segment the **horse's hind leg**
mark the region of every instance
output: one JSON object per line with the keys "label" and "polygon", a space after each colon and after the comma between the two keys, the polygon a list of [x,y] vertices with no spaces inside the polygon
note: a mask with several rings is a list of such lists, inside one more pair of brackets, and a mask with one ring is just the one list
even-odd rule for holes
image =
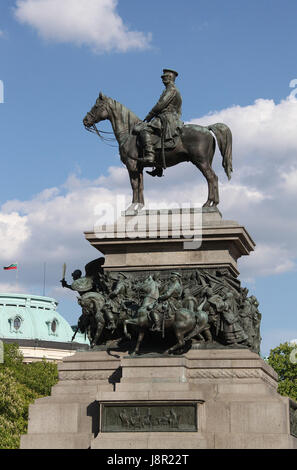
{"label": "horse's hind leg", "polygon": [[143,171],[141,170],[138,175],[138,210],[141,210],[144,206],[144,193],[143,195],[144,188],[143,175]]}
{"label": "horse's hind leg", "polygon": [[212,335],[209,328],[205,329],[202,333],[203,333],[203,339],[207,342],[211,342],[213,338],[212,339]]}
{"label": "horse's hind leg", "polygon": [[200,163],[194,163],[199,169],[205,177],[207,181],[208,185],[208,198],[206,202],[203,206],[204,207],[217,206],[219,202],[218,182],[218,178],[217,176],[208,162],[202,162],[204,163],[198,162]]}
{"label": "horse's hind leg", "polygon": [[166,351],[165,350],[165,354],[170,354],[174,351],[181,348],[185,345],[184,337],[184,333],[183,332],[179,332],[175,331],[177,340],[178,340],[177,344],[176,344],[170,348]]}

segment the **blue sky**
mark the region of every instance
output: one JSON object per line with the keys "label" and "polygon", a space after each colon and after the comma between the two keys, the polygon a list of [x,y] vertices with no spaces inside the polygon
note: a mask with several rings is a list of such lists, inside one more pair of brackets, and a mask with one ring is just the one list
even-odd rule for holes
{"label": "blue sky", "polygon": [[[297,38],[297,5],[295,1],[255,0],[246,1],[154,0],[148,2],[132,0],[5,0],[0,3],[0,79],[4,84],[4,103],[0,105],[2,172],[0,191],[0,237],[2,246],[1,261],[3,265],[17,261],[20,265],[18,290],[40,294],[43,289],[43,263],[47,266],[47,295],[53,295],[60,303],[60,311],[71,323],[75,323],[79,312],[74,294],[58,287],[62,263],[66,260],[70,273],[97,255],[85,241],[82,233],[94,223],[93,207],[96,201],[110,200],[115,192],[130,195],[128,178],[115,148],[107,146],[84,130],[81,120],[93,104],[100,90],[124,104],[143,119],[163,90],[160,76],[164,66],[179,70],[177,84],[183,96],[183,120],[206,124],[222,121],[230,126],[234,140],[234,173],[230,184],[226,180],[218,153],[214,165],[221,183],[221,211],[226,219],[234,219],[245,225],[257,244],[256,253],[239,261],[241,279],[259,299],[262,315],[263,355],[281,342],[297,337],[297,325],[295,304],[297,247],[296,197],[297,193],[297,102],[289,85],[297,76],[296,48]],[[177,169],[169,169],[161,183],[147,177],[145,183],[148,200],[189,197],[184,188],[195,188],[190,195],[198,202],[204,202],[206,185],[202,175],[194,172],[186,164]],[[0,290],[16,290],[14,273],[1,272]],[[103,123],[100,128],[110,130],[108,123]]]}

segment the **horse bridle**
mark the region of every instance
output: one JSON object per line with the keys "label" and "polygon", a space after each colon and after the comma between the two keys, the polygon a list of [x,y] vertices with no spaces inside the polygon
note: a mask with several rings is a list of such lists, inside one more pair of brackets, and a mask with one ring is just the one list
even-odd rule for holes
{"label": "horse bridle", "polygon": [[[90,126],[84,125],[85,129],[89,132],[97,134],[97,135],[102,141],[107,142],[115,142],[116,139],[114,137],[110,138],[102,136],[101,134],[106,134],[113,135],[113,132],[109,132],[101,130],[98,129],[95,122],[96,119],[92,111],[90,111],[87,113],[87,117],[89,115],[94,122],[94,124]],[[108,144],[109,145],[113,147],[117,147],[116,146]],[[99,105],[95,105],[96,109]]]}

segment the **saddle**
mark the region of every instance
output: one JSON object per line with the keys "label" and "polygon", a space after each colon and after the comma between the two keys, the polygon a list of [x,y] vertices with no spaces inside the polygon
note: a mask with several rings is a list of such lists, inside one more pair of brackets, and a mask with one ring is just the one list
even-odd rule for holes
{"label": "saddle", "polygon": [[[174,150],[178,144],[181,140],[182,129],[178,128],[175,136],[169,139],[162,139],[162,135],[156,130],[151,136],[152,144],[156,153],[161,152],[164,144],[164,151]],[[141,121],[135,125],[133,130],[133,134],[136,135],[136,144],[140,151],[142,147],[139,135],[140,132],[145,129],[147,123]]]}
{"label": "saddle", "polygon": [[[165,151],[174,150],[177,146],[181,139],[180,135],[179,135],[171,139],[165,140],[164,141],[164,149]],[[157,152],[161,152],[162,148],[162,137],[156,134],[152,134],[152,143],[155,151]]]}

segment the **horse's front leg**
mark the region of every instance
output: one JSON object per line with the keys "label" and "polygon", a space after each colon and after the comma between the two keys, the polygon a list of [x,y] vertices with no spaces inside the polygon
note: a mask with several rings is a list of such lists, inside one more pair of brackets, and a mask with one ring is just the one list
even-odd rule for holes
{"label": "horse's front leg", "polygon": [[128,324],[136,326],[137,324],[137,322],[135,320],[131,319],[127,319],[123,321],[123,330],[125,337],[128,337],[126,338],[131,339],[131,335],[127,330],[127,326]]}
{"label": "horse's front leg", "polygon": [[138,174],[138,180],[139,178],[138,185],[138,200],[139,204],[138,206],[138,210],[141,210],[144,206],[144,183],[143,174],[143,170],[140,170]]}
{"label": "horse's front leg", "polygon": [[88,326],[85,331],[85,333],[89,341],[91,349],[93,346],[94,348],[94,346],[93,342],[94,343],[93,339],[94,340],[90,326]]}
{"label": "horse's front leg", "polygon": [[134,171],[129,171],[130,182],[132,189],[132,204],[135,205],[133,204],[137,205],[139,202],[139,172],[136,170],[132,170]]}
{"label": "horse's front leg", "polygon": [[105,325],[105,323],[99,323],[98,325],[94,339],[92,343],[93,344],[92,348],[93,347],[96,345],[97,345],[99,339],[102,333],[103,329]]}

